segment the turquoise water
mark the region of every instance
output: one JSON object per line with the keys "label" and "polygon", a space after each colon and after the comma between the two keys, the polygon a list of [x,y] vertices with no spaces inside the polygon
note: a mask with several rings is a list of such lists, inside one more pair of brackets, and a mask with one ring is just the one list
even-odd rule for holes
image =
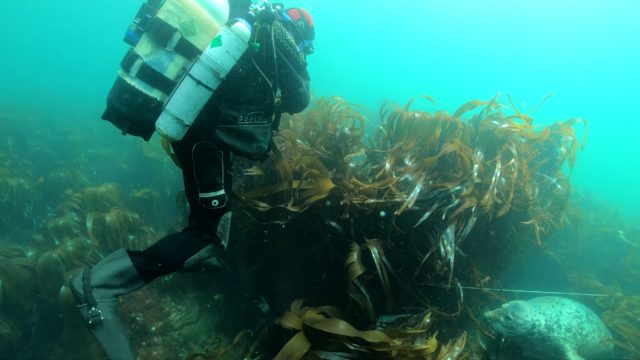
{"label": "turquoise water", "polygon": [[[589,120],[590,130],[586,151],[580,155],[573,179],[576,186],[612,203],[628,218],[638,219],[640,161],[637,157],[636,137],[640,132],[638,100],[640,96],[640,47],[636,46],[640,33],[640,2],[633,0],[596,1],[592,0],[479,1],[467,0],[445,1],[396,0],[392,2],[352,0],[299,0],[287,4],[304,6],[312,12],[317,23],[316,54],[309,58],[313,91],[316,96],[338,95],[369,107],[374,115],[380,101],[391,100],[403,103],[412,97],[427,94],[439,101],[436,107],[451,110],[471,99],[490,99],[498,93],[512,96],[522,111],[532,108],[550,93],[555,95],[533,114],[539,124],[578,117]],[[121,36],[142,1],[113,0],[106,2],[71,0],[56,2],[37,0],[4,3],[0,19],[4,58],[0,70],[0,106],[7,111],[29,112],[64,121],[95,122],[95,126],[104,128],[106,137],[116,132],[108,124],[97,121],[120,60],[127,48]]]}
{"label": "turquoise water", "polygon": [[[538,125],[579,117],[589,121],[589,135],[585,151],[579,154],[572,181],[580,195],[590,235],[579,233],[580,224],[550,235],[547,243],[558,250],[552,262],[546,250],[527,253],[520,267],[510,268],[500,286],[526,289],[563,290],[575,289],[567,270],[598,275],[603,283],[619,285],[624,294],[638,294],[637,272],[622,273],[637,268],[638,229],[640,192],[637,179],[640,174],[638,152],[640,81],[640,21],[640,0],[581,1],[573,0],[500,1],[444,0],[397,0],[392,2],[352,0],[296,0],[286,5],[307,7],[314,16],[317,26],[316,53],[309,58],[313,96],[339,96],[368,108],[371,120],[376,122],[377,106],[387,99],[402,104],[415,97],[427,94],[438,101],[435,106],[421,100],[414,105],[429,110],[444,109],[451,112],[471,99],[488,100],[499,94],[505,103],[509,94],[522,112],[531,112]],[[3,49],[0,70],[0,114],[20,114],[16,117],[0,117],[3,122],[32,116],[43,127],[60,124],[94,127],[101,138],[84,142],[50,136],[46,148],[25,140],[20,148],[29,150],[25,156],[34,166],[33,184],[47,172],[37,167],[93,169],[94,173],[86,174],[95,185],[115,181],[126,189],[150,188],[161,192],[168,206],[155,209],[167,217],[173,216],[174,189],[180,188],[179,173],[172,167],[148,169],[138,166],[149,158],[168,160],[160,150],[144,155],[138,146],[140,139],[121,136],[111,124],[99,120],[119,64],[128,47],[121,38],[142,1],[118,0],[103,2],[80,0],[60,1],[24,0],[3,4],[0,19]],[[32,224],[22,233],[0,234],[0,241],[10,240],[16,234],[32,242],[36,237],[28,232],[52,219],[54,215],[32,209],[32,204],[18,207],[16,224]],[[37,155],[41,148],[56,153],[64,164],[46,164],[53,154]],[[620,229],[615,214],[636,223]],[[86,143],[96,146],[81,155],[76,147]],[[168,179],[153,179],[148,173],[173,175]],[[58,313],[45,311],[37,313],[48,322],[47,315]],[[553,93],[540,109],[536,105]],[[44,218],[29,219],[33,211]],[[161,225],[171,221],[158,217]],[[70,151],[65,143],[77,144]],[[86,132],[89,138],[97,132]]]}

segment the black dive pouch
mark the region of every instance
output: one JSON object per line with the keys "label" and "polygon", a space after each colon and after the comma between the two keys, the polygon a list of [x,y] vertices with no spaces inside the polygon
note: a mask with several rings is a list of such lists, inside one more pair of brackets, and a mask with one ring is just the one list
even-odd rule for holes
{"label": "black dive pouch", "polygon": [[107,107],[101,118],[110,122],[123,132],[121,134],[129,134],[141,137],[146,141],[149,141],[155,130],[155,123],[163,108],[163,102],[149,96],[139,89],[127,82],[122,77],[118,77],[111,89],[107,98]]}
{"label": "black dive pouch", "polygon": [[198,191],[198,199],[201,206],[206,209],[220,209],[226,207],[228,199],[225,188],[225,154],[210,142],[203,141],[195,144],[192,150],[193,169]]}

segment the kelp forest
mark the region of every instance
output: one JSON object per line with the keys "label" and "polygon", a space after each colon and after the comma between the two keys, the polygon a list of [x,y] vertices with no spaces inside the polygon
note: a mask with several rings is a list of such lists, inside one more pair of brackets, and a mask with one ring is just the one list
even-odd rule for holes
{"label": "kelp forest", "polygon": [[[578,117],[539,126],[530,113],[521,112],[510,97],[468,101],[452,113],[439,109],[435,100],[424,95],[405,104],[384,103],[376,116],[363,116],[365,110],[340,98],[319,98],[302,114],[283,117],[270,158],[262,163],[234,158],[234,211],[230,245],[225,251],[230,272],[213,269],[169,275],[130,295],[121,298],[119,306],[139,359],[499,359],[509,358],[509,351],[482,321],[482,313],[509,300],[532,298],[525,290],[569,292],[597,312],[612,332],[616,354],[621,358],[640,358],[640,228],[625,224],[608,205],[571,187],[571,175],[588,135],[588,123]],[[141,249],[185,225],[188,212],[179,170],[171,160],[170,149],[157,138],[150,142],[119,136],[108,124],[90,120],[73,128],[44,119],[4,113],[0,122],[0,264],[0,358],[84,359],[105,357],[78,314],[66,283],[70,277],[118,248]],[[534,262],[549,270],[561,288],[544,288],[545,283],[516,283],[514,272],[533,273]]]}

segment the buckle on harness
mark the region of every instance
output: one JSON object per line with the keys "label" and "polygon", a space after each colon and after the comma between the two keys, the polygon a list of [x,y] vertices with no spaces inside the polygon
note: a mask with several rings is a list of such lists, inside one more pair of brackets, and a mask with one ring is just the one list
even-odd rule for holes
{"label": "buckle on harness", "polygon": [[104,319],[101,310],[100,310],[95,307],[91,307],[88,312],[87,316],[88,324],[89,326],[93,326],[93,325],[103,321]]}

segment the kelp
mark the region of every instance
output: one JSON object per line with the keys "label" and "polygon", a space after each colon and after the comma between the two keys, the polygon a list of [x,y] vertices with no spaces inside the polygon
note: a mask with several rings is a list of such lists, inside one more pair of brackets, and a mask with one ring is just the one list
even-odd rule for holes
{"label": "kelp", "polygon": [[[303,211],[317,201],[327,197],[331,191],[335,186],[330,177],[328,169],[317,159],[313,157],[308,156],[297,159],[290,164],[285,168],[281,170],[281,178],[286,180],[275,185],[264,188],[256,192],[245,192],[243,195],[248,203],[256,209],[265,211],[275,208],[282,208],[294,212],[299,212]],[[263,201],[250,199],[261,196],[266,193],[273,197],[278,196],[285,201],[275,205],[268,205]]]}
{"label": "kelp", "polygon": [[33,225],[28,223],[33,215],[32,210],[38,200],[38,194],[35,190],[36,185],[31,170],[32,164],[28,162],[9,155],[4,156],[0,149],[0,231],[7,231],[18,224],[25,226]]}
{"label": "kelp", "polygon": [[[354,106],[339,98],[320,99],[305,113],[284,119],[275,141],[279,149],[270,160],[262,164],[248,163],[241,172],[238,193],[257,222],[271,221],[280,224],[292,223],[311,210],[326,217],[318,221],[340,226],[342,236],[331,241],[349,241],[351,249],[345,256],[345,276],[348,281],[347,291],[360,318],[370,324],[374,323],[379,313],[403,306],[420,306],[442,316],[458,316],[462,308],[461,280],[472,281],[479,266],[487,279],[500,277],[489,258],[472,264],[470,255],[495,249],[506,252],[531,243],[542,246],[546,235],[562,226],[570,189],[569,180],[580,145],[574,127],[587,124],[579,118],[538,127],[530,115],[522,113],[509,97],[510,106],[502,105],[497,97],[488,101],[474,100],[462,104],[455,112],[414,110],[416,98],[402,107],[388,102],[381,106],[380,123],[370,130],[368,121]],[[443,283],[445,290],[453,287],[459,298],[457,310],[434,309],[422,283]],[[509,224],[509,231],[520,235],[509,238],[509,232],[499,231],[503,224]]]}
{"label": "kelp", "polygon": [[[173,225],[164,214],[174,205],[174,195],[181,183],[158,143],[141,144],[132,139],[104,135],[93,122],[73,122],[73,126],[60,125],[52,118],[32,118],[0,114],[0,126],[4,135],[0,141],[0,358],[34,358],[38,349],[50,348],[60,358],[98,358],[90,353],[56,346],[62,339],[63,325],[58,313],[60,302],[59,294],[71,275],[83,267],[97,262],[103,256],[120,247],[142,249]],[[79,331],[68,333],[75,340],[79,339]],[[73,325],[82,330],[85,326],[79,320]],[[78,313],[73,304],[69,315]],[[48,344],[33,344],[38,339]],[[46,332],[46,337],[37,332]]]}
{"label": "kelp", "polygon": [[360,308],[365,310],[371,320],[376,318],[374,309],[367,291],[358,278],[365,273],[366,269],[362,261],[363,250],[369,253],[381,285],[385,294],[388,308],[392,308],[392,301],[390,281],[388,272],[393,271],[386,259],[379,240],[375,239],[367,239],[365,243],[361,245],[354,243],[351,246],[351,250],[345,262],[345,267],[347,267],[348,278],[350,282],[350,295],[360,304]]}
{"label": "kelp", "polygon": [[547,254],[555,262],[561,266],[572,265],[567,270],[567,279],[575,292],[600,295],[588,304],[598,313],[613,335],[613,339],[609,339],[616,347],[616,358],[638,358],[640,354],[640,297],[638,292],[640,281],[640,230],[635,223],[628,223],[618,216],[614,207],[598,199],[592,194],[576,192],[572,197],[566,216],[566,227],[554,237],[556,241]]}
{"label": "kelp", "polygon": [[[577,149],[575,133],[572,126],[581,121],[571,120],[565,123],[558,122],[551,127],[536,133],[530,119],[520,115],[505,115],[494,98],[491,102],[473,101],[462,105],[452,116],[442,110],[432,115],[428,112],[408,111],[412,101],[402,109],[392,104],[385,104],[381,110],[382,124],[377,127],[368,146],[362,146],[364,118],[341,99],[322,99],[303,119],[295,118],[290,120],[292,127],[284,129],[277,141],[283,156],[276,161],[281,181],[276,184],[242,194],[252,206],[264,210],[281,206],[297,212],[328,196],[334,184],[343,191],[343,198],[356,205],[366,206],[375,203],[385,203],[396,207],[394,214],[398,215],[427,201],[432,206],[438,204],[430,213],[438,210],[451,217],[450,223],[458,222],[457,233],[466,234],[473,228],[475,220],[479,217],[489,219],[505,216],[513,206],[531,210],[531,223],[540,226],[545,233],[550,217],[539,216],[536,211],[545,212],[546,208],[533,202],[539,201],[539,191],[551,184],[566,194],[568,190],[560,168],[543,169],[549,162],[546,151],[562,157],[553,159],[555,165],[560,166],[567,161],[572,168]],[[288,206],[257,200],[280,192],[289,192],[303,203],[303,207]],[[323,180],[304,182],[305,168]],[[469,123],[462,122],[461,116],[473,110],[478,111]],[[300,168],[297,182],[292,180],[296,168]],[[306,192],[300,193],[301,184],[305,186]],[[353,126],[341,127],[344,122]],[[461,221],[465,214],[469,218]],[[269,171],[261,168],[260,173]]]}
{"label": "kelp", "polygon": [[275,357],[276,360],[318,359],[335,358],[362,359],[457,359],[464,347],[466,337],[464,333],[451,344],[440,345],[436,339],[436,333],[429,333],[431,321],[429,313],[413,318],[405,320],[405,323],[396,328],[389,328],[377,330],[359,330],[340,318],[340,311],[336,308],[330,306],[314,307],[305,307],[303,300],[296,300],[277,322],[281,327],[298,332],[289,340]]}
{"label": "kelp", "polygon": [[[365,209],[388,209],[396,219],[408,213],[421,214],[413,226],[417,229],[436,224],[439,234],[428,234],[433,239],[428,248],[438,247],[451,281],[457,248],[477,226],[485,227],[500,218],[511,217],[518,219],[524,228],[532,228],[537,243],[541,245],[544,234],[561,225],[558,221],[569,193],[568,177],[563,174],[563,165],[574,166],[578,142],[573,125],[587,123],[574,119],[537,130],[532,119],[514,107],[515,114],[507,114],[496,98],[486,102],[475,100],[465,103],[452,115],[445,111],[430,112],[410,110],[413,100],[403,107],[388,103],[381,107],[381,122],[364,146],[365,120],[354,108],[340,98],[320,99],[309,112],[284,121],[281,135],[275,139],[283,154],[273,161],[279,174],[277,183],[240,193],[247,204],[261,211],[283,208],[295,213],[333,197],[338,203]],[[269,174],[269,168],[252,165],[253,174]],[[277,194],[286,194],[284,203],[271,201]],[[470,121],[462,118],[471,113]]]}
{"label": "kelp", "polygon": [[29,258],[25,252],[17,246],[0,245],[0,345],[0,357],[7,358],[13,357],[15,353],[20,347],[23,340],[29,336],[35,320],[35,303],[26,299],[33,299],[37,293],[35,274],[35,265],[33,259]]}
{"label": "kelp", "polygon": [[131,209],[141,216],[147,224],[159,225],[167,222],[167,215],[163,214],[162,197],[157,191],[147,188],[134,190],[129,197],[131,205]]}
{"label": "kelp", "polygon": [[124,247],[136,250],[141,250],[149,245],[149,240],[154,239],[155,233],[152,228],[147,227],[142,219],[136,213],[120,208],[113,208],[105,213],[101,213],[93,212],[88,214],[86,221],[87,231],[90,238],[96,240],[107,253],[115,250],[119,248]]}
{"label": "kelp", "polygon": [[93,187],[88,187],[78,192],[66,192],[66,197],[60,205],[59,209],[69,210],[77,214],[87,214],[91,212],[107,212],[112,208],[124,205],[124,196],[119,186],[114,183],[107,183]]}
{"label": "kelp", "polygon": [[96,262],[101,258],[98,245],[94,240],[82,237],[64,239],[56,248],[47,251],[38,256],[36,264],[36,273],[39,285],[43,292],[47,293],[47,296],[57,297],[61,287],[64,285],[67,279],[67,274],[72,270],[90,265]]}
{"label": "kelp", "polygon": [[[501,269],[495,266],[497,255],[514,252],[524,243],[544,244],[546,234],[563,224],[570,177],[581,144],[574,128],[585,123],[578,119],[543,127],[535,126],[531,115],[521,113],[509,98],[510,108],[497,99],[468,101],[453,112],[417,110],[416,98],[401,106],[388,102],[380,108],[380,123],[372,125],[357,106],[335,97],[320,99],[305,113],[283,117],[280,131],[274,139],[279,149],[263,164],[236,162],[236,188],[243,203],[239,208],[257,222],[237,224],[238,228],[277,224],[278,232],[270,228],[259,234],[264,243],[250,251],[289,246],[288,228],[309,227],[308,240],[295,238],[298,251],[291,252],[290,265],[308,266],[303,256],[315,256],[329,263],[326,268],[344,276],[316,272],[333,288],[327,298],[336,299],[341,308],[310,307],[296,301],[279,323],[292,334],[281,350],[305,358],[336,356],[432,359],[461,358],[467,339],[458,322],[462,307],[461,283],[499,278]],[[158,143],[135,145],[136,151],[122,151],[123,142],[105,137],[94,130],[67,134],[71,151],[59,152],[58,139],[33,127],[33,136],[44,159],[39,159],[18,136],[7,136],[0,144],[0,199],[5,199],[7,235],[20,227],[10,222],[22,212],[33,224],[37,251],[21,275],[28,284],[40,284],[33,294],[20,294],[26,298],[53,293],[70,274],[118,247],[143,248],[171,223],[160,217],[161,204],[171,202],[180,177],[172,177],[171,166]],[[186,345],[177,338],[191,327],[191,318],[206,313],[211,300],[198,300],[203,310],[184,315],[174,301],[158,302],[156,294],[171,292],[167,289],[125,304],[125,320],[131,324],[138,344],[144,342],[150,332],[155,334],[141,352],[141,358],[175,357],[175,349]],[[207,337],[213,349],[189,349],[205,358],[246,345],[246,334],[224,347],[202,326],[197,335]],[[406,321],[383,327],[377,325],[386,313],[404,312],[417,308],[420,315],[404,317]],[[21,293],[0,273],[0,293],[4,300]],[[174,331],[172,340],[160,340],[167,336],[170,313],[185,319],[174,323],[188,325]],[[439,331],[462,335],[438,341],[435,334]],[[479,259],[477,255],[496,252],[496,259]],[[263,272],[273,283],[280,272]],[[611,315],[620,330],[624,333],[625,323]],[[21,310],[29,308],[25,301],[11,305]],[[308,278],[303,286],[319,283],[317,278]],[[435,282],[442,286],[434,290],[424,285]],[[249,271],[263,269],[253,262]],[[434,105],[432,97],[422,97]],[[458,310],[448,308],[455,302]]]}
{"label": "kelp", "polygon": [[640,296],[624,296],[619,294],[598,302],[598,305],[608,310],[603,313],[602,317],[604,322],[616,337],[612,341],[627,352],[635,357],[640,356]]}
{"label": "kelp", "polygon": [[[634,357],[640,356],[640,296],[634,295],[625,295],[617,285],[603,284],[599,278],[586,272],[572,274],[571,279],[574,284],[578,285],[580,290],[596,292],[604,296],[598,297],[595,303],[602,311],[601,317],[606,326],[610,329],[614,337],[607,340]],[[640,263],[635,263],[636,267]]]}
{"label": "kelp", "polygon": [[47,239],[57,245],[74,238],[85,237],[94,240],[100,254],[106,254],[121,247],[140,249],[148,245],[155,233],[137,213],[127,209],[129,202],[134,206],[155,201],[159,196],[150,191],[141,190],[134,192],[130,198],[125,197],[117,184],[109,183],[95,187],[89,187],[77,192],[66,191],[63,201],[56,208],[57,217],[48,220],[45,231],[45,235]]}

